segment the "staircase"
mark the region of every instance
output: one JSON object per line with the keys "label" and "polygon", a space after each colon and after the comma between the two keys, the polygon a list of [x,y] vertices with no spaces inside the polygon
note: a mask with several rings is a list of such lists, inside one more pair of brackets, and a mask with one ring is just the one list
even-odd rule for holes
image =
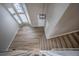
{"label": "staircase", "polygon": [[73,33],[72,33],[60,36],[53,38],[47,40],[43,38],[42,40],[41,38],[41,44],[40,42],[41,48],[41,50],[48,50],[57,49],[61,48],[59,49],[64,48],[79,48],[79,32],[75,32]]}
{"label": "staircase", "polygon": [[56,49],[69,48],[79,48],[79,32],[70,33],[65,35],[60,36],[49,39],[46,39],[44,31],[44,28],[39,27],[41,28],[37,27],[38,28],[27,27],[27,26],[22,28],[21,28],[17,34],[9,49],[10,52],[10,48],[12,50],[31,50],[35,49],[42,50],[49,50]]}
{"label": "staircase", "polygon": [[78,52],[79,54],[78,50],[79,52],[79,32],[76,32],[64,35],[49,39],[46,39],[44,32],[44,29],[42,28],[32,28],[24,27],[21,29],[20,30],[17,34],[15,39],[12,43],[10,47],[8,52],[6,52],[0,53],[0,55],[5,56],[53,56],[68,55],[77,55],[75,56],[79,55]]}

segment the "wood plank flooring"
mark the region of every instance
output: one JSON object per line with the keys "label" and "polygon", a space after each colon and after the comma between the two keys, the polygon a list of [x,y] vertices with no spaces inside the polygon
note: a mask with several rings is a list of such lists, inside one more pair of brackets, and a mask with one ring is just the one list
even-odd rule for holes
{"label": "wood plank flooring", "polygon": [[32,27],[27,26],[23,27],[18,31],[18,32],[16,36],[9,49],[12,50],[35,50],[33,49],[42,50],[51,50],[57,48],[79,48],[79,32],[77,32],[65,35],[54,38],[48,39],[46,39],[44,31],[44,28],[42,27],[34,27],[36,28]]}
{"label": "wood plank flooring", "polygon": [[40,41],[40,38],[41,40],[44,32],[44,31],[42,27],[37,27],[33,28],[28,26],[24,26],[26,27],[22,27],[18,32],[15,38],[10,47],[10,51],[11,49],[18,50],[29,50],[36,49],[40,49],[40,45],[39,44],[43,43],[38,41]]}

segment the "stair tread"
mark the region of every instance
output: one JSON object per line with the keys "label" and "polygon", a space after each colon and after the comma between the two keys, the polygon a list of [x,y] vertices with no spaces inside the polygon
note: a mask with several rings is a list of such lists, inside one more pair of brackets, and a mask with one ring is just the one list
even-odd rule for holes
{"label": "stair tread", "polygon": [[76,33],[73,34],[73,35],[75,38],[75,40],[76,38],[79,44],[79,35]]}
{"label": "stair tread", "polygon": [[50,49],[52,49],[52,41],[50,39]]}
{"label": "stair tread", "polygon": [[60,40],[62,45],[62,48],[66,48],[67,47],[64,40],[63,41],[63,37],[59,37]]}
{"label": "stair tread", "polygon": [[71,42],[73,46],[73,47],[77,48],[78,46],[78,44],[72,35],[73,34],[69,34],[68,37],[69,37]]}
{"label": "stair tread", "polygon": [[69,40],[67,36],[63,36],[64,39],[66,43],[68,48],[72,48],[72,45]]}
{"label": "stair tread", "polygon": [[53,38],[54,43],[53,41],[54,45],[54,47],[57,48],[56,40],[54,39]]}
{"label": "stair tread", "polygon": [[59,38],[56,39],[58,48],[62,48],[62,46]]}

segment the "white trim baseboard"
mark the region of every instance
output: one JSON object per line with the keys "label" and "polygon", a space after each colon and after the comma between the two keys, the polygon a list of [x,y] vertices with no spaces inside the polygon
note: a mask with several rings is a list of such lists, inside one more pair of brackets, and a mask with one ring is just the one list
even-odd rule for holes
{"label": "white trim baseboard", "polygon": [[15,38],[16,35],[19,29],[20,28],[18,28],[15,33],[13,37],[12,38],[11,42],[9,44],[7,49],[5,50],[8,51],[10,46]]}

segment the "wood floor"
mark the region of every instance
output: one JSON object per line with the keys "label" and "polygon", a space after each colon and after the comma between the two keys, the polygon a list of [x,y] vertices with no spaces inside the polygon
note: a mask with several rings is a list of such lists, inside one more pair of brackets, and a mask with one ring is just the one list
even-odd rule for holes
{"label": "wood floor", "polygon": [[27,50],[40,49],[40,44],[39,43],[41,42],[39,42],[42,37],[44,33],[44,29],[41,27],[36,27],[34,28],[26,26],[24,27],[22,27],[18,32],[16,36],[9,49],[12,50],[10,49],[17,50]]}
{"label": "wood floor", "polygon": [[12,50],[36,50],[34,49],[39,50],[49,50],[57,48],[79,48],[79,32],[77,32],[65,35],[54,38],[48,39],[46,39],[44,32],[44,28],[42,27],[36,27],[34,28],[26,26],[27,27],[22,27],[18,32],[16,36],[9,49]]}

